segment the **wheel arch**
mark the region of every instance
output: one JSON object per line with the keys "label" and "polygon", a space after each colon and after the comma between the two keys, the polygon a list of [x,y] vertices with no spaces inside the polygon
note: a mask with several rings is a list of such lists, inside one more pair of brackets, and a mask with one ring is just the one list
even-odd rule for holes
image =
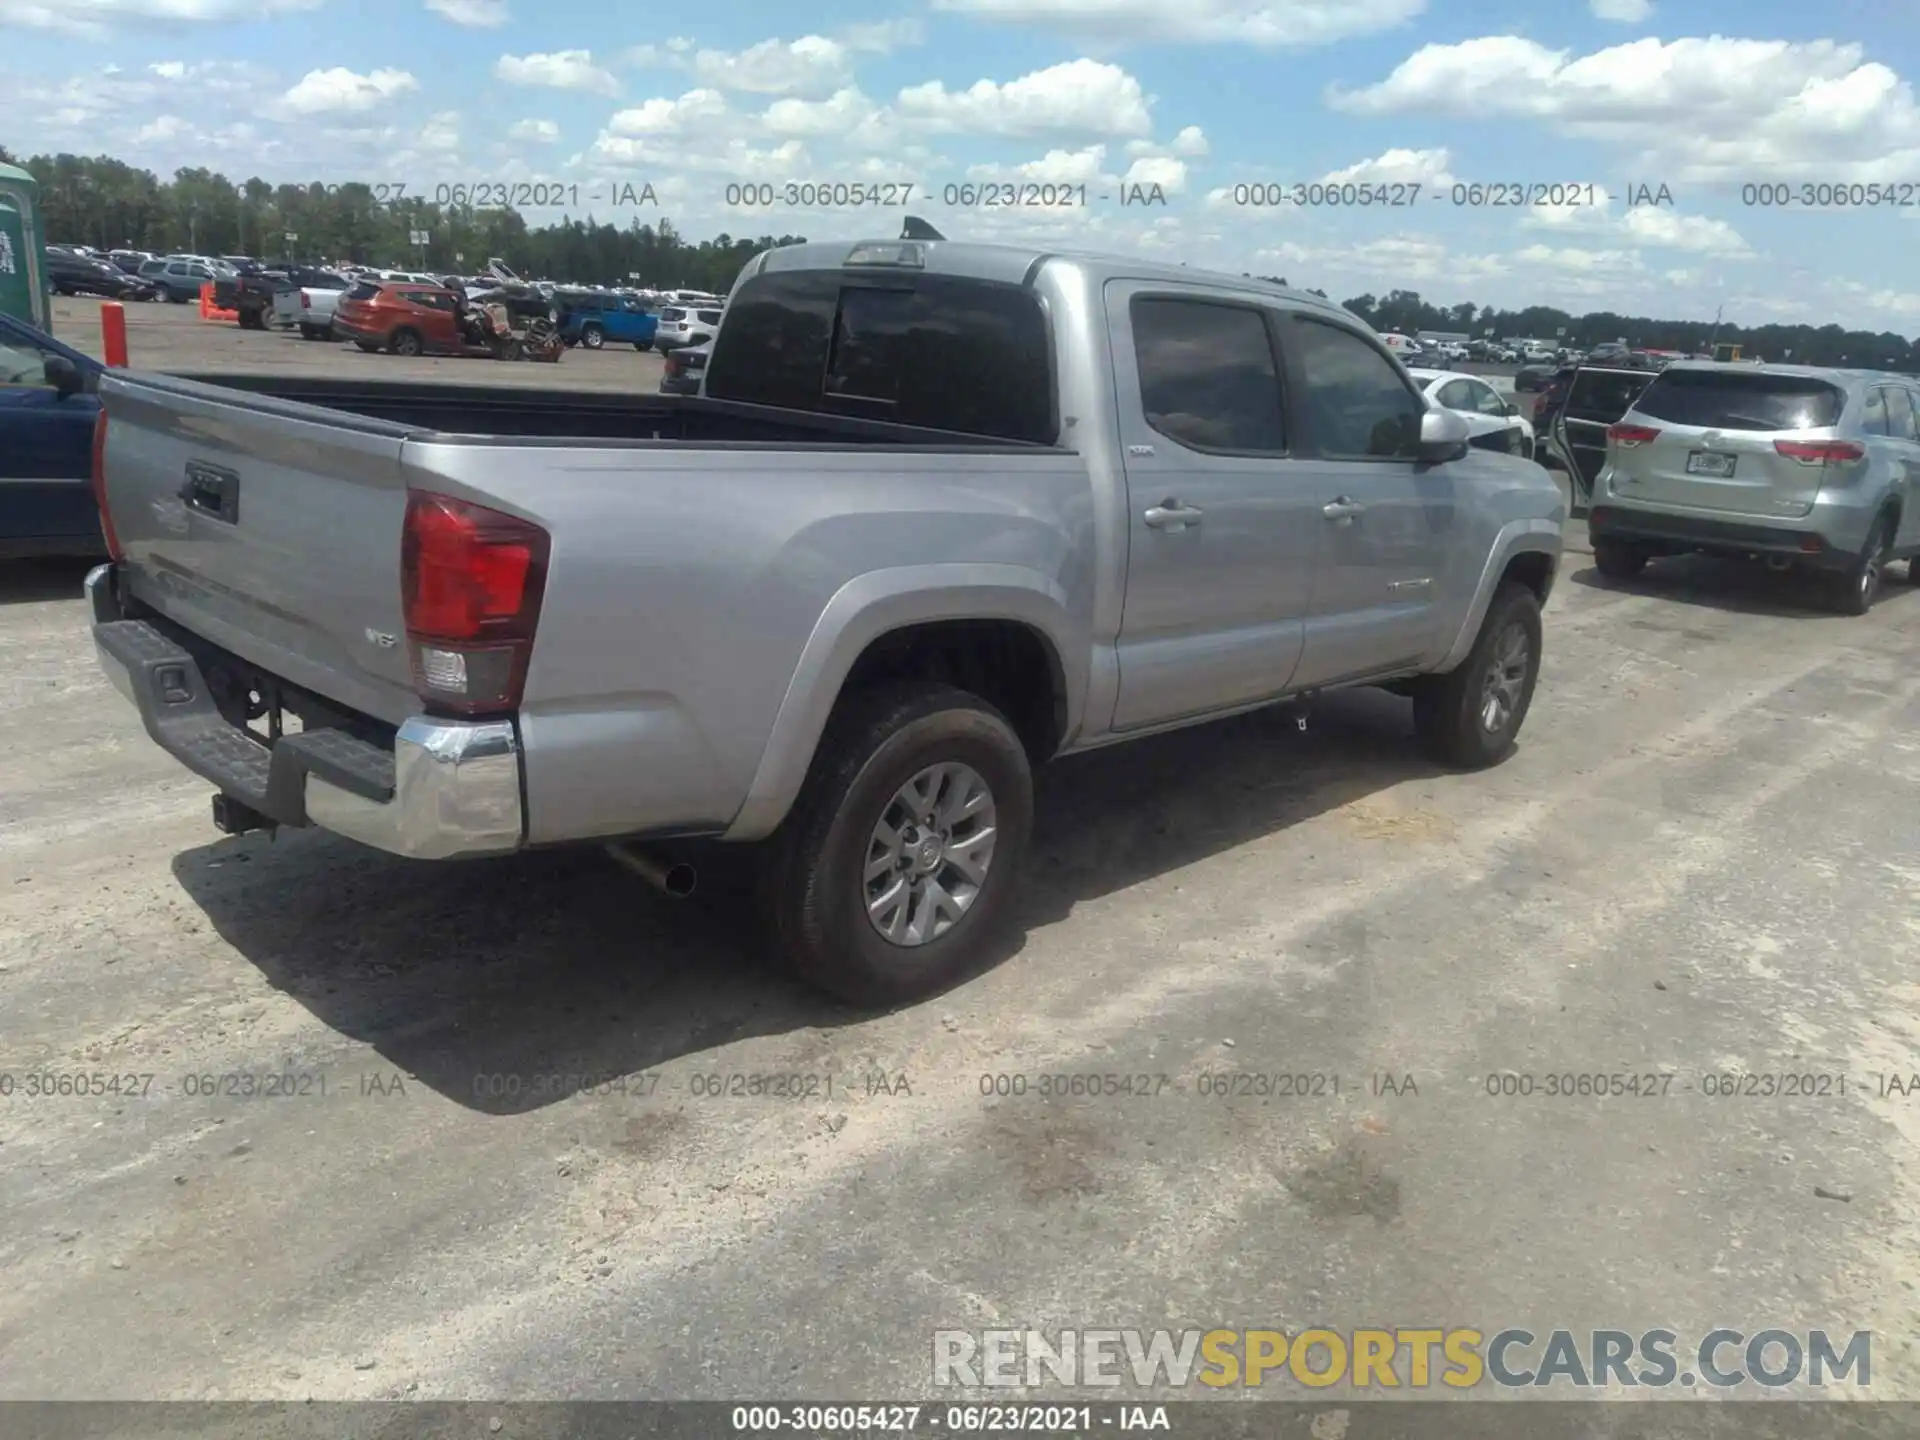
{"label": "wheel arch", "polygon": [[[1077,728],[1085,706],[1089,644],[1084,623],[1073,620],[1062,587],[1039,572],[1015,566],[964,563],[874,571],[848,582],[827,603],[794,668],[747,796],[724,835],[727,840],[759,840],[777,828],[799,793],[834,707],[853,684],[886,677],[942,678],[966,688],[983,673],[1011,678],[1013,689],[983,696],[1005,709],[1035,761],[1046,758]],[[960,655],[959,666],[920,663],[944,653]],[[1030,692],[1044,674],[1045,695]],[[903,667],[900,656],[917,662]]]}

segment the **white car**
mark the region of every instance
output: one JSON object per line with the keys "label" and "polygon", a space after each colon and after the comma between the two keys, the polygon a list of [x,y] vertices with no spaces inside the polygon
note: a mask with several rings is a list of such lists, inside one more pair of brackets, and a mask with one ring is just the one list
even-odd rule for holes
{"label": "white car", "polygon": [[663,352],[702,344],[714,339],[722,319],[723,307],[719,306],[692,308],[670,304],[661,309],[655,339],[656,350]]}
{"label": "white car", "polygon": [[1431,402],[1457,413],[1469,424],[1470,443],[1480,448],[1502,450],[1531,459],[1535,456],[1535,433],[1530,420],[1510,398],[1501,395],[1481,377],[1457,372],[1409,367],[1408,373]]}

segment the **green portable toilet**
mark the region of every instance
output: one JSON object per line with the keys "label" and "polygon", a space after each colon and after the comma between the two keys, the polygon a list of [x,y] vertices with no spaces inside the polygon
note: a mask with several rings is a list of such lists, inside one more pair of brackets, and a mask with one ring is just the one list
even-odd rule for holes
{"label": "green portable toilet", "polygon": [[51,317],[43,244],[43,232],[37,198],[38,183],[27,170],[0,163],[0,312],[11,315],[49,332]]}

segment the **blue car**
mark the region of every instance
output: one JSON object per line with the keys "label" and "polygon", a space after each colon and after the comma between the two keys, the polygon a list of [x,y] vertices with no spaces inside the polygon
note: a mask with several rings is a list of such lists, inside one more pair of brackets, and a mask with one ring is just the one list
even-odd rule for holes
{"label": "blue car", "polygon": [[570,346],[577,343],[590,349],[599,349],[609,342],[633,344],[640,351],[652,350],[659,323],[658,317],[633,298],[610,295],[577,301],[563,308],[560,329],[562,340]]}
{"label": "blue car", "polygon": [[93,434],[100,407],[97,391],[103,365],[16,318],[0,313],[0,560],[37,556],[87,557],[105,554],[106,547],[91,481]]}

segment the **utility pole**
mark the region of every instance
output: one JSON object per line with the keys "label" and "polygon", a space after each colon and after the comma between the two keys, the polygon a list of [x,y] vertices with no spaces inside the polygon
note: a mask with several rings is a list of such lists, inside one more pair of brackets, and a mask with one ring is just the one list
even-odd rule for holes
{"label": "utility pole", "polygon": [[1714,353],[1716,346],[1718,329],[1720,328],[1722,316],[1724,311],[1724,301],[1717,309],[1709,339],[1708,352],[1710,356]]}

